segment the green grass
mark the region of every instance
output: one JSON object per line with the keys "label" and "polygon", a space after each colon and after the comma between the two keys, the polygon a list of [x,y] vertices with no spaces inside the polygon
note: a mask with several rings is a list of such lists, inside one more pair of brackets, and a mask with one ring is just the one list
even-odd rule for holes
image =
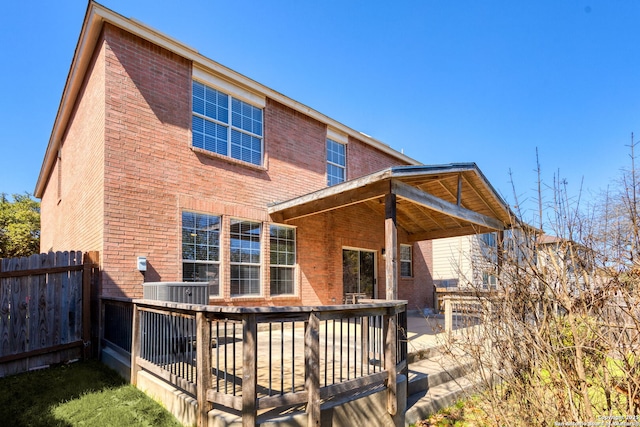
{"label": "green grass", "polygon": [[139,390],[127,383],[114,371],[97,361],[85,361],[22,374],[0,379],[0,425],[42,427],[57,426],[61,427],[84,426],[182,426],[179,422],[159,404]]}
{"label": "green grass", "polygon": [[413,425],[413,427],[486,427],[492,424],[488,421],[486,412],[481,408],[482,404],[482,399],[480,395],[475,395],[465,399],[459,400],[453,405],[445,408],[423,420]]}

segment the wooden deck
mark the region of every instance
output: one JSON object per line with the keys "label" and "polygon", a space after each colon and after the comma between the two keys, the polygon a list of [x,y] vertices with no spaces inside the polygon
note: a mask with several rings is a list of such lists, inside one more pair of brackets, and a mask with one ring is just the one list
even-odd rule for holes
{"label": "wooden deck", "polygon": [[243,425],[255,425],[258,414],[270,410],[301,405],[305,406],[311,424],[320,423],[320,405],[325,400],[339,395],[354,394],[372,387],[381,387],[388,390],[387,409],[392,416],[397,410],[396,374],[406,368],[406,301],[384,301],[372,303],[318,307],[265,307],[249,308],[200,306],[135,299],[133,315],[132,363],[131,378],[134,385],[139,371],[146,370],[193,396],[198,402],[198,425],[203,425],[213,404],[242,413]]}

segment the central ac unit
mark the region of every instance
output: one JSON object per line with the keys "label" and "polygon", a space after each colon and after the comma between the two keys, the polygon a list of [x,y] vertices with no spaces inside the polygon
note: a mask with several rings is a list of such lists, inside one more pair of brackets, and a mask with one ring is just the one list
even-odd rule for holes
{"label": "central ac unit", "polygon": [[143,284],[143,298],[155,300],[204,305],[208,304],[209,294],[209,284],[206,282],[149,282]]}

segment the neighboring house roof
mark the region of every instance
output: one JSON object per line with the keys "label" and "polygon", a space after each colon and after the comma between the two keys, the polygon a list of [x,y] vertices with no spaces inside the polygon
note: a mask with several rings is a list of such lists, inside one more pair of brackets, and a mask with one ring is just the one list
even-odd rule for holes
{"label": "neighboring house roof", "polygon": [[506,229],[520,224],[508,206],[487,180],[475,163],[461,163],[457,164],[423,166],[405,166],[393,167],[286,201],[277,202],[269,207],[269,214],[282,221],[288,221],[364,202],[371,208],[385,214],[385,197],[389,194],[394,194],[398,200],[396,204],[398,223],[408,234],[409,239],[415,241],[480,233]]}
{"label": "neighboring house roof", "polygon": [[66,129],[97,43],[104,23],[110,23],[150,42],[192,61],[194,70],[204,70],[246,90],[274,100],[321,122],[340,132],[347,134],[385,153],[393,156],[403,163],[419,165],[419,162],[381,142],[371,137],[346,126],[339,122],[313,109],[222,65],[202,55],[196,50],[135,20],[126,18],[97,3],[90,1],[75,51],[43,162],[34,193],[36,197],[41,198],[52,169]]}

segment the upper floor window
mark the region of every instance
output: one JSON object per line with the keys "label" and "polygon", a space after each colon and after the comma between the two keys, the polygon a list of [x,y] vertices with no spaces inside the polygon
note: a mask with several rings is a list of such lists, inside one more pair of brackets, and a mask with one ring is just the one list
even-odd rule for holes
{"label": "upper floor window", "polygon": [[330,186],[344,182],[346,178],[346,146],[331,139],[327,139],[327,185]]}
{"label": "upper floor window", "polygon": [[230,226],[230,263],[231,273],[230,278],[231,294],[233,296],[260,295],[261,281],[260,267],[261,253],[261,223],[232,219]]}
{"label": "upper floor window", "polygon": [[402,244],[400,247],[400,269],[401,277],[412,277],[413,274],[412,269],[412,245],[406,245]]}
{"label": "upper floor window", "polygon": [[270,225],[270,291],[271,295],[289,295],[294,294],[296,253],[296,240],[295,228],[278,225]]}
{"label": "upper floor window", "polygon": [[257,165],[262,165],[263,153],[263,110],[196,81],[192,82],[192,102],[193,106],[192,125],[192,146]]}
{"label": "upper floor window", "polygon": [[488,261],[495,262],[497,261],[497,244],[496,233],[491,232],[479,235],[480,248],[482,256]]}
{"label": "upper floor window", "polygon": [[220,225],[220,217],[189,212],[182,212],[182,252],[183,282],[209,282],[209,295],[214,296],[219,295]]}

